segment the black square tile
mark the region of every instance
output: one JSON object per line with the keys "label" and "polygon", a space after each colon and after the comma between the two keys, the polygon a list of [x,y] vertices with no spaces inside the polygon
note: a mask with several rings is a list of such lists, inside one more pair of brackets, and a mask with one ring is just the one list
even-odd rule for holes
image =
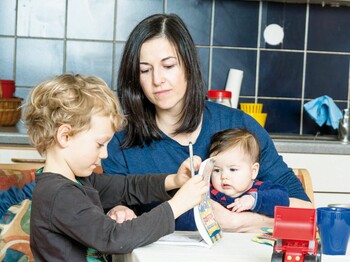
{"label": "black square tile", "polygon": [[67,41],[66,50],[67,54],[66,61],[66,70],[70,72],[79,73],[85,75],[95,75],[100,77],[105,80],[110,88],[112,84],[112,70],[113,44],[106,42],[100,42],[96,41],[92,42],[88,41]]}
{"label": "black square tile", "polygon": [[[261,47],[279,49],[292,49],[303,50],[304,48],[305,29],[306,13],[306,4],[292,4],[282,3],[268,2],[264,2],[262,6],[261,38]],[[283,28],[284,32],[284,38],[282,43],[278,45],[274,46],[270,45],[265,42],[263,33],[266,27],[271,24],[278,24]]]}
{"label": "black square tile", "polygon": [[263,112],[268,114],[266,120],[265,129],[270,133],[275,133],[282,134],[280,133],[291,134],[300,134],[300,125],[301,101],[295,100],[281,100],[259,99],[258,102],[263,104]]}
{"label": "black square tile", "polygon": [[211,14],[212,2],[211,0],[200,0],[202,1],[194,0],[166,0],[167,6],[167,13],[175,13],[181,17],[185,23],[191,34],[194,41],[197,45],[210,45]]}
{"label": "black square tile", "polygon": [[348,100],[348,85],[349,63],[349,55],[323,54],[317,54],[311,53],[307,55],[307,60],[305,84],[305,98],[312,99],[316,98],[320,96],[327,95],[334,99],[339,100]]}
{"label": "black square tile", "polygon": [[113,82],[113,90],[117,90],[118,75],[123,52],[125,45],[124,43],[116,43],[115,48],[114,66],[114,78],[112,82]]}
{"label": "black square tile", "polygon": [[337,8],[326,6],[322,7],[321,5],[310,5],[309,25],[308,42],[308,50],[332,51],[345,52],[350,52],[350,8],[342,6]]}
{"label": "black square tile", "polygon": [[268,97],[279,97],[300,98],[302,93],[302,84],[303,62],[303,54],[304,53],[271,51],[261,51],[260,55],[259,86],[258,95]]}
{"label": "black square tile", "polygon": [[254,96],[255,92],[256,66],[256,51],[252,50],[242,50],[224,49],[214,48],[212,56],[212,70],[211,89],[225,89],[228,76],[230,68],[238,69],[243,71],[243,78],[241,86],[240,95],[247,96]]}
{"label": "black square tile", "polygon": [[13,67],[14,65],[14,61],[13,56],[14,58],[15,43],[15,39],[13,38],[6,38],[0,37],[0,45],[1,49],[0,54],[0,79],[11,79],[15,80],[14,77]]}
{"label": "black square tile", "polygon": [[208,88],[208,84],[209,68],[209,48],[197,48],[197,53],[200,61],[202,73],[203,74],[203,78],[205,82],[207,88]]}
{"label": "black square tile", "polygon": [[117,7],[116,24],[116,39],[119,41],[126,41],[129,35],[135,26],[145,18],[153,14],[159,13],[163,13],[164,10],[163,5],[163,0],[116,0]]}
{"label": "black square tile", "polygon": [[259,7],[259,2],[253,1],[216,1],[215,4],[213,45],[218,46],[250,47],[257,47],[258,29]]}

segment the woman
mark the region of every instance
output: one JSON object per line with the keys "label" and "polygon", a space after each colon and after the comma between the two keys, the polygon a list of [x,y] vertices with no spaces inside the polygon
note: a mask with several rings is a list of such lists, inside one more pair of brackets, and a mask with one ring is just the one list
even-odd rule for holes
{"label": "woman", "polygon": [[[188,146],[189,142],[193,143],[194,153],[204,160],[207,156],[211,136],[218,131],[229,128],[246,128],[257,136],[261,145],[261,166],[257,180],[269,180],[273,183],[281,184],[287,187],[289,193],[291,206],[311,207],[309,200],[297,178],[278,154],[269,135],[253,118],[239,110],[213,103],[205,100],[205,89],[195,46],[191,36],[185,24],[176,14],[157,14],[149,17],[140,22],[131,33],[125,46],[118,77],[118,95],[128,122],[124,130],[115,134],[108,146],[109,157],[102,162],[103,170],[108,173],[117,174],[175,173],[179,165],[189,154]],[[272,226],[273,220],[262,215],[250,213],[230,213],[218,204],[212,203],[216,218],[224,230],[237,231],[256,231],[263,226]],[[177,219],[176,230],[196,230],[193,218],[192,212],[188,212]]]}

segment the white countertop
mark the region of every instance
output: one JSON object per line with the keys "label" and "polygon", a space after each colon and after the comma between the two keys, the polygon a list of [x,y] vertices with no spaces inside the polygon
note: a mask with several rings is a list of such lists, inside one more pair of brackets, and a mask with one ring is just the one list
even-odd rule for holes
{"label": "white countertop", "polygon": [[[175,262],[181,261],[200,262],[208,261],[212,262],[235,261],[264,262],[271,261],[271,256],[273,251],[273,247],[269,245],[257,243],[250,240],[258,234],[244,233],[224,233],[223,237],[220,241],[210,248],[195,246],[163,245],[157,244],[153,244],[135,249],[133,252],[123,255],[115,255],[112,260],[115,262]],[[322,255],[322,262],[350,261],[350,251],[348,246],[347,256],[336,256]]]}

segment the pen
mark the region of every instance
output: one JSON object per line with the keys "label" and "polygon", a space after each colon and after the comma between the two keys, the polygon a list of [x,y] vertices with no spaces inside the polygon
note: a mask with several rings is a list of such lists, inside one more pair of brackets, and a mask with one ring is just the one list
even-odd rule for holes
{"label": "pen", "polygon": [[189,150],[190,160],[191,176],[194,176],[195,174],[194,170],[193,155],[193,147],[192,142],[189,142]]}

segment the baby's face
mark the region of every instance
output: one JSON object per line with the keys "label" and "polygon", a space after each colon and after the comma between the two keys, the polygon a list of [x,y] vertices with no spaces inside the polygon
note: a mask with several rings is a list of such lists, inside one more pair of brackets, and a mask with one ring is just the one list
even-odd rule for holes
{"label": "baby's face", "polygon": [[215,166],[212,173],[212,183],[215,189],[229,196],[234,197],[239,197],[243,193],[252,187],[253,181],[257,172],[254,171],[256,167],[250,157],[242,151],[240,147],[235,147],[219,153],[214,157],[216,161]]}

